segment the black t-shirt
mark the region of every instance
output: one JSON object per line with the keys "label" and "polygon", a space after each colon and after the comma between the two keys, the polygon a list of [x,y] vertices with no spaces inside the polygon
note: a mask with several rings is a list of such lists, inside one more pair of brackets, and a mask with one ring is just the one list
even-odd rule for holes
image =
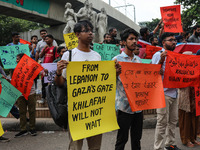
{"label": "black t-shirt", "polygon": [[111,39],[110,44],[119,44],[119,40],[114,38],[115,39]]}

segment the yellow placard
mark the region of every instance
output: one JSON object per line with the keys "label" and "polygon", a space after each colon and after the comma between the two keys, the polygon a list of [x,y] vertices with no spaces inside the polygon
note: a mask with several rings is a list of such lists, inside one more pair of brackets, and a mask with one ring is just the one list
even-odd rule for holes
{"label": "yellow placard", "polygon": [[64,36],[65,43],[67,48],[69,49],[67,50],[70,50],[78,46],[78,39],[76,35],[74,34],[76,33],[70,33],[62,35]]}
{"label": "yellow placard", "polygon": [[118,129],[119,129],[117,122],[115,111],[115,104],[116,82],[116,71],[114,65],[114,61],[87,61],[83,62],[69,62],[67,69],[67,76],[68,98],[68,112],[69,128],[73,141],[89,137]]}
{"label": "yellow placard", "polygon": [[4,133],[4,131],[2,127],[1,120],[0,123],[0,135],[1,137]]}

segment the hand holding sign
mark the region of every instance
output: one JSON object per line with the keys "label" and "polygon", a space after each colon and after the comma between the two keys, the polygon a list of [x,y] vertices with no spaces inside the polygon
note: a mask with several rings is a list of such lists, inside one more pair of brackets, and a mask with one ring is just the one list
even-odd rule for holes
{"label": "hand holding sign", "polygon": [[34,81],[33,81],[37,76],[43,69],[43,67],[31,58],[25,54],[24,55],[20,61],[17,65],[13,73],[12,80],[11,79],[11,84],[18,89],[22,93],[26,100],[27,100],[30,93],[31,89],[32,86]]}
{"label": "hand holding sign", "polygon": [[150,109],[161,108],[165,107],[165,101],[163,88],[161,76],[159,75],[160,65],[150,64],[133,63],[125,62],[120,62],[120,63],[122,67],[122,74],[121,72],[120,78],[122,82],[124,88],[131,108],[133,112],[136,111]]}
{"label": "hand holding sign", "polygon": [[118,127],[115,112],[115,104],[116,82],[116,71],[114,67],[114,61],[91,61],[87,62],[69,62],[67,69],[67,75],[68,111],[69,127],[71,135],[73,140],[77,140],[96,135],[118,129]]}
{"label": "hand holding sign", "polygon": [[48,70],[48,76],[45,76],[44,79],[44,83],[53,82],[54,78],[56,74],[57,67],[57,63],[42,63],[42,65],[41,63],[42,67]]}
{"label": "hand holding sign", "polygon": [[167,57],[166,61],[165,72],[163,82],[163,86],[166,88],[182,88],[192,86],[199,86],[200,79],[199,78],[200,72],[199,74],[200,61],[198,56],[191,55],[187,55],[175,53],[170,51],[167,51]]}

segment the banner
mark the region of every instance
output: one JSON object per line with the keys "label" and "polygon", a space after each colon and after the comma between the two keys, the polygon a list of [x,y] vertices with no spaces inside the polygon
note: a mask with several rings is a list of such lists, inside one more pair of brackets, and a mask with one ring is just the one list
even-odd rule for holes
{"label": "banner", "polygon": [[162,66],[155,64],[147,64],[137,63],[123,62],[119,62],[122,68],[122,73],[120,74],[120,78],[122,82],[124,88],[131,108],[133,112],[136,111],[145,110],[149,109],[164,108],[165,106],[165,101],[164,92],[161,75],[159,74],[160,68]]}
{"label": "banner", "polygon": [[164,77],[163,82],[163,86],[166,88],[182,88],[192,86],[199,86],[200,80],[199,81],[200,60],[200,56],[188,55],[175,53],[170,51],[167,51],[167,55],[166,62]]}
{"label": "banner", "polygon": [[21,94],[21,92],[19,91],[9,83],[6,79],[2,78],[2,76],[0,73],[0,78],[2,89],[0,97],[0,115],[4,117],[8,117],[7,116],[15,103],[18,98]]}
{"label": "banner", "polygon": [[15,68],[17,64],[16,62],[16,58],[17,54],[22,53],[24,53],[28,55],[29,57],[30,55],[30,51],[28,45],[27,44],[25,45],[6,46],[0,46],[0,53],[1,61],[5,69],[13,69]]}
{"label": "banner", "polygon": [[78,46],[78,39],[76,35],[74,34],[76,33],[70,33],[62,35],[64,36],[64,41],[65,39],[66,47],[69,49],[67,50],[72,50],[74,48]]}
{"label": "banner", "polygon": [[172,52],[181,53],[182,53],[186,51],[190,51],[194,53],[198,53],[197,52],[200,48],[200,43],[184,43],[186,44],[181,44],[177,45],[174,51]]}
{"label": "banner", "polygon": [[57,67],[57,63],[43,63],[41,64],[43,68],[48,70],[48,76],[45,76],[44,79],[44,83],[47,83],[55,81],[54,80],[54,78],[56,74]]}
{"label": "banner", "polygon": [[[48,0],[0,0],[2,1],[6,4],[3,5],[8,6],[10,6],[10,4],[14,5],[11,7],[14,8],[18,10],[21,10],[27,13],[30,12],[34,12],[36,14],[48,15],[49,10],[50,6],[50,1]],[[21,16],[24,14],[20,14],[20,16],[24,17],[25,16]]]}
{"label": "banner", "polygon": [[16,88],[22,93],[26,100],[28,100],[28,97],[30,93],[32,85],[33,85],[34,80],[40,72],[41,71],[43,70],[43,67],[34,60],[25,54],[24,55],[20,61],[17,65],[13,73],[12,80],[11,79],[11,84]]}
{"label": "banner", "polygon": [[67,72],[68,106],[68,113],[69,127],[72,138],[74,141],[88,137],[119,129],[117,122],[115,110],[115,104],[116,82],[116,76],[115,61],[87,61],[85,62],[69,62],[69,65],[67,67]]}
{"label": "banner", "polygon": [[94,43],[93,48],[94,51],[98,52],[101,56],[101,60],[112,60],[112,58],[119,54],[120,54],[120,50],[119,46],[117,46],[114,44],[102,44]]}
{"label": "banner", "polygon": [[176,5],[172,6],[162,7],[161,8],[160,7],[161,15],[164,25],[164,31],[167,32],[175,32],[173,33],[183,32],[181,21],[180,6],[181,5]]}
{"label": "banner", "polygon": [[196,116],[200,116],[200,87],[198,86],[196,87],[195,88],[195,94],[196,108]]}
{"label": "banner", "polygon": [[141,48],[146,48],[147,45],[151,45],[152,44],[143,40],[141,40],[139,39],[137,43],[138,44],[139,44],[143,47]]}
{"label": "banner", "polygon": [[24,40],[25,39],[20,39],[20,43],[25,44],[31,45],[31,42]]}
{"label": "banner", "polygon": [[4,131],[2,127],[1,120],[0,122],[0,138],[4,133]]}
{"label": "banner", "polygon": [[163,47],[159,47],[148,45],[146,47],[146,57],[144,58],[148,59],[152,59],[153,56],[156,52],[161,50],[162,48]]}

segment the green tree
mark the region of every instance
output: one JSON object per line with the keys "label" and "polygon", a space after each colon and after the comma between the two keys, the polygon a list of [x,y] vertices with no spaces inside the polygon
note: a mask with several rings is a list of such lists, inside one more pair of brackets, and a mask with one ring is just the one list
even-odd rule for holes
{"label": "green tree", "polygon": [[181,17],[182,19],[183,27],[187,29],[187,30],[192,26],[196,24],[200,24],[200,0],[176,0],[175,3],[176,4],[180,4],[182,5],[184,10],[183,9]]}
{"label": "green tree", "polygon": [[47,25],[41,24],[38,23],[25,20],[12,17],[9,17],[4,15],[0,15],[0,34],[1,32],[0,41],[0,46],[2,46],[6,45],[11,42],[12,42],[12,40],[11,33],[14,32],[22,32],[29,31],[29,29],[35,30],[36,29],[49,27]]}

